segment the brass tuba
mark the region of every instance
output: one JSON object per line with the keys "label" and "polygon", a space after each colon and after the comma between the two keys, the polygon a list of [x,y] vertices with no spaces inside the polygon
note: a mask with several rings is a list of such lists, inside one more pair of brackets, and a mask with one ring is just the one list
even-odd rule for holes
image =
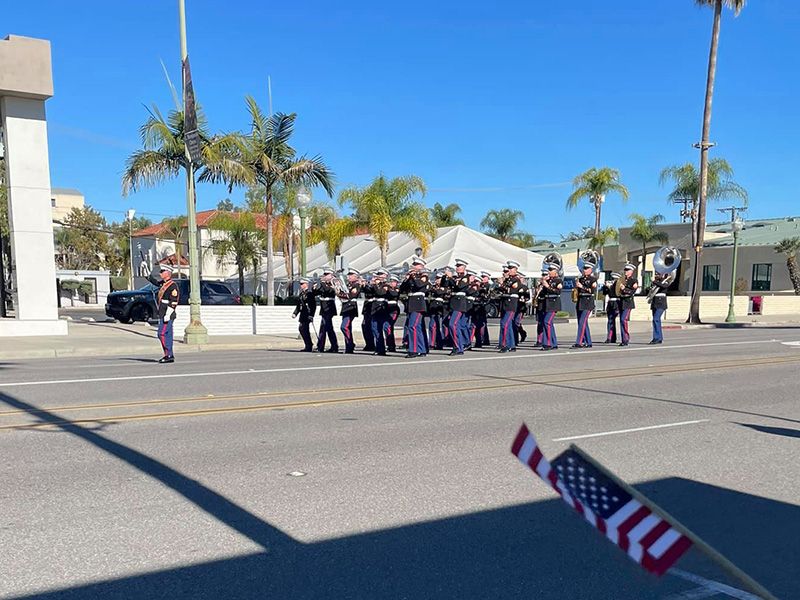
{"label": "brass tuba", "polygon": [[563,278],[563,258],[559,253],[555,252],[551,252],[546,255],[544,259],[544,264],[554,264],[558,266],[558,276]]}
{"label": "brass tuba", "polygon": [[591,265],[594,273],[596,273],[599,268],[600,261],[600,257],[598,252],[592,249],[588,249],[580,253],[576,264],[581,272],[586,264]]}
{"label": "brass tuba", "polygon": [[[664,246],[657,250],[653,257],[653,268],[656,273],[666,276],[664,283],[668,286],[675,280],[675,272],[679,267],[681,260],[681,254],[677,248],[669,246]],[[647,295],[647,302],[650,303],[660,288],[652,284]]]}

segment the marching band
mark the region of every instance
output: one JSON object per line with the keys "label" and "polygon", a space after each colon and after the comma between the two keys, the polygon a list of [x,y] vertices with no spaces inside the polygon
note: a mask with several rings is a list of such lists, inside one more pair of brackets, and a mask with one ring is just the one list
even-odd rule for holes
{"label": "marching band", "polygon": [[[492,281],[492,274],[485,271],[478,273],[468,269],[468,260],[456,259],[454,268],[447,267],[435,272],[430,271],[424,258],[415,256],[402,279],[382,268],[365,277],[355,268],[339,274],[327,268],[313,287],[308,279],[302,279],[294,316],[299,318],[299,331],[306,351],[338,353],[339,345],[333,322],[339,300],[344,354],[353,354],[356,349],[353,326],[359,315],[359,301],[362,297],[361,328],[365,351],[381,356],[398,351],[395,328],[402,309],[405,315],[401,348],[409,359],[424,357],[432,350],[449,349],[452,357],[473,349],[491,347],[488,316],[500,316],[499,336],[495,348],[500,353],[514,352],[528,338],[523,323],[526,315],[535,314],[537,336],[533,347],[545,352],[559,348],[555,328],[556,315],[562,308],[562,295],[565,285],[561,256],[554,252],[545,257],[540,278],[533,289],[528,288],[528,278],[519,271],[520,264],[510,260],[501,266],[503,274]],[[573,350],[593,347],[589,318],[595,311],[597,298],[605,297],[606,333],[603,343],[627,346],[630,342],[629,322],[639,287],[633,263],[624,265],[623,274],[613,273],[602,284],[598,278],[600,258],[595,251],[582,252],[577,263],[581,274],[574,280],[571,295],[577,313],[577,331]],[[652,314],[652,344],[663,343],[662,319],[667,306],[667,290],[672,283],[681,256],[675,248],[665,247],[657,252],[653,260],[655,276],[645,292]],[[320,322],[314,347],[310,331],[318,308]]]}

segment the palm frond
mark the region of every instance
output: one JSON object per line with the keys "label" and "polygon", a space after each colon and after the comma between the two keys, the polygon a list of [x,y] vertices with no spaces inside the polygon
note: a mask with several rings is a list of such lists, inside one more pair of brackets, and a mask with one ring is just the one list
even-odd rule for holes
{"label": "palm frond", "polygon": [[127,196],[130,192],[134,192],[143,187],[152,187],[166,180],[179,174],[183,166],[182,162],[170,155],[166,155],[153,150],[141,150],[133,153],[126,162],[126,167],[122,179],[122,195]]}

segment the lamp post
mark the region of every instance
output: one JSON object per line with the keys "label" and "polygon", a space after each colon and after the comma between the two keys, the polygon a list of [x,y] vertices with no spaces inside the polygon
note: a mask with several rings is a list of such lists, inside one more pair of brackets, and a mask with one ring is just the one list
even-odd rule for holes
{"label": "lamp post", "polygon": [[312,198],[311,192],[306,186],[301,186],[297,193],[297,198],[298,212],[300,219],[300,269],[302,278],[306,276],[306,227],[305,223],[307,214],[307,209],[311,202]]}
{"label": "lamp post", "polygon": [[135,209],[128,209],[126,213],[126,218],[128,222],[129,226],[129,250],[130,268],[129,277],[128,288],[132,290],[134,286],[134,263],[133,258],[132,235],[132,231],[133,219],[135,215]]}
{"label": "lamp post", "polygon": [[734,241],[732,263],[731,286],[728,313],[725,322],[728,323],[735,323],[736,321],[734,309],[734,302],[737,264],[738,246],[739,232],[743,229],[744,223],[742,219],[737,216],[732,221],[732,226]]}

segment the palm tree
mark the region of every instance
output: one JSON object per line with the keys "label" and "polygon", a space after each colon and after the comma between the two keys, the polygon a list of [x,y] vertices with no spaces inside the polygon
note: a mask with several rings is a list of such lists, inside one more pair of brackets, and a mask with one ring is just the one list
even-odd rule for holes
{"label": "palm tree", "polygon": [[161,222],[162,232],[167,238],[173,241],[174,247],[174,251],[178,272],[178,279],[181,275],[182,263],[182,243],[183,232],[187,225],[187,218],[184,216],[167,217]]}
{"label": "palm tree", "polygon": [[[149,117],[141,127],[140,132],[143,148],[130,155],[126,162],[126,168],[122,178],[122,195],[137,191],[140,187],[151,187],[178,176],[183,170],[188,182],[194,171],[186,154],[184,138],[184,113],[178,110],[170,111],[165,119],[157,107],[153,106],[152,110],[148,109]],[[211,136],[207,128],[207,122],[203,113],[198,108],[197,119],[201,150],[200,175],[199,179],[207,178],[208,169],[213,167],[215,173],[224,174],[230,177],[245,177],[246,173],[238,163],[230,159],[237,144],[237,136],[229,135]],[[174,233],[178,226],[172,222],[179,273],[180,272],[179,233]],[[180,228],[185,227],[185,218],[182,218]]]}
{"label": "palm tree", "polygon": [[235,159],[248,173],[243,177],[229,171],[210,172],[209,180],[225,180],[230,186],[256,184],[264,191],[264,210],[266,217],[267,291],[268,305],[274,305],[273,199],[276,186],[289,184],[322,187],[331,198],[334,187],[334,174],[325,164],[320,156],[310,158],[296,156],[296,151],[289,144],[294,128],[296,114],[276,113],[266,117],[253,97],[247,96],[246,102],[251,122],[250,132],[241,137]]}
{"label": "palm tree", "polygon": [[[589,236],[588,248],[596,250],[602,255],[604,247],[612,241],[617,241],[619,237],[619,234],[617,229],[613,227],[606,227],[596,234]],[[582,240],[586,238],[578,238]]]}
{"label": "palm tree", "polygon": [[[710,160],[708,165],[706,198],[713,201],[725,199],[737,199],[746,203],[748,199],[748,194],[746,190],[732,179],[734,172],[730,164],[723,158],[718,157]],[[671,202],[678,200],[690,200],[694,205],[699,197],[700,185],[700,175],[696,167],[691,162],[664,168],[660,174],[659,181],[662,186],[670,180],[674,185],[667,198]]]}
{"label": "palm tree", "polygon": [[362,229],[366,229],[375,240],[380,250],[381,266],[386,266],[388,250],[389,234],[393,231],[407,233],[419,243],[425,254],[436,234],[436,227],[429,211],[421,202],[412,199],[416,194],[425,195],[426,189],[424,182],[417,176],[397,177],[389,180],[381,173],[369,185],[363,188],[352,186],[345,189],[339,194],[338,202],[340,206],[349,205],[354,213],[337,224],[338,235],[351,235]]}
{"label": "palm tree", "polygon": [[629,234],[632,239],[638,241],[642,244],[642,265],[641,272],[642,282],[644,282],[644,272],[646,264],[647,247],[653,242],[658,242],[664,244],[669,241],[668,235],[664,232],[657,229],[657,225],[665,221],[664,216],[659,214],[648,217],[635,213],[630,215],[630,218],[633,222]]}
{"label": "palm tree", "polygon": [[711,146],[710,139],[710,130],[713,96],[721,20],[723,7],[728,7],[734,11],[736,17],[744,7],[747,0],[695,0],[696,4],[703,6],[714,6],[714,12],[711,45],[709,55],[701,142],[700,143],[700,165],[699,192],[697,206],[697,219],[695,225],[695,254],[692,293],[689,316],[686,322],[695,323],[701,323],[699,311],[701,284],[701,274],[700,263],[704,241],[706,217],[706,207],[708,183],[708,151]]}
{"label": "palm tree", "polygon": [[611,193],[618,193],[625,202],[629,195],[628,189],[620,182],[620,174],[618,170],[605,167],[599,169],[594,167],[575,177],[573,181],[573,191],[567,200],[566,206],[568,210],[577,206],[582,198],[586,198],[594,206],[595,216],[594,235],[599,235],[601,228],[601,209],[607,195]]}
{"label": "palm tree", "polygon": [[431,209],[431,214],[436,227],[447,227],[459,225],[464,225],[464,220],[457,216],[461,211],[460,205],[453,203],[444,206],[437,202],[433,206]]}
{"label": "palm tree", "polygon": [[224,237],[211,240],[208,250],[215,255],[219,266],[223,265],[231,256],[237,268],[239,290],[239,294],[244,296],[244,273],[246,268],[252,266],[255,270],[260,262],[264,233],[258,226],[254,214],[247,212],[223,212],[219,211],[209,222],[209,226],[215,230],[224,233]]}
{"label": "palm tree", "polygon": [[480,223],[480,227],[490,235],[502,241],[507,242],[513,239],[514,234],[517,230],[517,226],[520,221],[524,220],[524,215],[523,211],[505,208],[501,209],[492,209],[488,211]]}
{"label": "palm tree", "polygon": [[797,252],[800,251],[800,237],[794,237],[792,238],[786,238],[780,241],[774,248],[776,252],[785,254],[788,272],[796,295],[800,295],[800,269],[798,269],[797,256]]}

